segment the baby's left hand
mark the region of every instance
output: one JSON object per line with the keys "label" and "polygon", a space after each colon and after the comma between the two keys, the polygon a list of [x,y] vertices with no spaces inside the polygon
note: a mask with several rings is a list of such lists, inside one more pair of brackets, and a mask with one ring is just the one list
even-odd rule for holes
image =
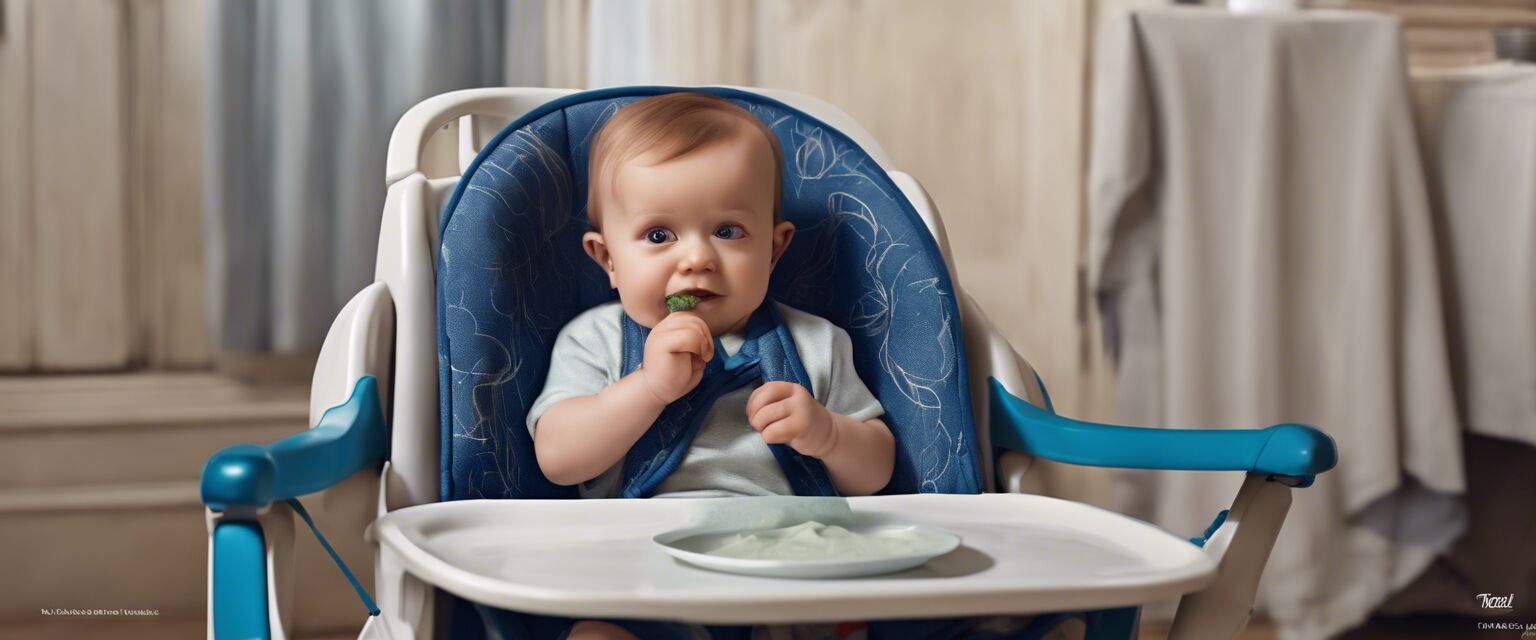
{"label": "baby's left hand", "polygon": [[787,443],[801,454],[819,458],[829,453],[834,448],[837,439],[831,412],[814,399],[803,386],[790,382],[777,381],[764,384],[750,395],[746,408],[749,424],[760,432],[765,442],[772,444]]}

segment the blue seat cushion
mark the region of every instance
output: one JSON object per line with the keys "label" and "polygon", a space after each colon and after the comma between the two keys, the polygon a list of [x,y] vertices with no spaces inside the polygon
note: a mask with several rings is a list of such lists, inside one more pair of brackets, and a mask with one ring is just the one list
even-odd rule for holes
{"label": "blue seat cushion", "polygon": [[[602,270],[585,255],[579,238],[587,230],[588,146],[597,128],[626,103],[679,88],[629,87],[583,92],[548,103],[513,122],[487,144],[459,182],[444,211],[437,271],[442,499],[576,497],[575,488],[554,485],[540,473],[524,418],[544,385],[552,344],[560,329],[580,312],[617,297]],[[957,304],[941,252],[917,213],[880,166],[846,136],[814,118],[777,101],[741,90],[691,89],[717,95],[747,109],[771,128],[784,149],[783,216],[797,226],[796,236],[772,276],[769,296],[832,321],[850,333],[858,374],[882,404],[898,446],[894,477],[882,493],[978,493],[981,483]]]}

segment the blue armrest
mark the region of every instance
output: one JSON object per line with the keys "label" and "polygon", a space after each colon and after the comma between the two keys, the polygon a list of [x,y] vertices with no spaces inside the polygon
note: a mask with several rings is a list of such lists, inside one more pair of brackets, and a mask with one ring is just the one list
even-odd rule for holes
{"label": "blue armrest", "polygon": [[1261,429],[1165,429],[1102,425],[1064,418],[1010,394],[995,378],[990,378],[990,434],[996,446],[1062,462],[1094,466],[1174,470],[1222,470],[1266,473],[1289,477],[1295,481],[1295,486],[1309,486],[1314,476],[1335,467],[1338,453],[1331,437],[1317,429],[1302,424],[1280,424]]}
{"label": "blue armrest", "polygon": [[205,466],[201,481],[202,500],[211,510],[222,511],[231,506],[263,507],[274,501],[296,497],[328,488],[370,465],[383,461],[387,455],[388,437],[376,379],[370,375],[359,379],[347,401],[326,411],[315,427],[266,446],[245,444],[228,447],[213,455]]}

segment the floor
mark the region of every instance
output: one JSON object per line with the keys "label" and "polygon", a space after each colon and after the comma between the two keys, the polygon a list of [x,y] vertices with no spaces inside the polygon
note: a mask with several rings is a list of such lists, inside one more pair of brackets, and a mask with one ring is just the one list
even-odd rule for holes
{"label": "floor", "polygon": [[[1522,638],[1521,631],[1501,631],[1477,630],[1477,620],[1451,616],[1415,616],[1403,618],[1375,618],[1365,625],[1340,636],[1337,640],[1457,640],[1461,639],[1482,640],[1518,640]],[[1239,636],[1238,640],[1274,640],[1277,632],[1271,623],[1262,621],[1253,623]],[[1139,636],[1140,640],[1166,640],[1169,629],[1169,624],[1143,624]],[[1524,635],[1525,640],[1536,638],[1536,632]]]}
{"label": "floor", "polygon": [[[0,640],[68,640],[106,638],[117,640],[197,639],[205,635],[204,620],[117,620],[69,619],[20,624],[0,625]],[[1475,629],[1475,621],[1463,618],[1427,616],[1395,619],[1378,619],[1343,636],[1340,640],[1453,640],[1464,638],[1481,640],[1516,639],[1522,637],[1520,632],[1479,631]],[[1276,636],[1274,626],[1262,621],[1251,624],[1238,640],[1273,640]],[[1140,633],[1141,640],[1167,640],[1168,624],[1145,624]],[[306,636],[299,640],[347,640],[354,635]]]}
{"label": "floor", "polygon": [[[206,637],[206,625],[203,619],[167,620],[153,618],[137,619],[94,619],[72,618],[68,619],[56,619],[20,624],[0,624],[0,640],[93,640],[100,639],[123,640],[161,640],[194,639]],[[355,633],[342,635],[302,636],[296,640],[351,640],[356,638]]]}

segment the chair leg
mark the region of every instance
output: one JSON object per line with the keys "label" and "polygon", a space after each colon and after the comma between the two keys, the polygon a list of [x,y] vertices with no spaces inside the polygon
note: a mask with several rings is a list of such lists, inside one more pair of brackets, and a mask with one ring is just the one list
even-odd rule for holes
{"label": "chair leg", "polygon": [[210,540],[210,563],[208,617],[208,634],[210,638],[234,637],[253,638],[267,638],[271,636],[267,608],[267,581],[265,542],[259,526],[252,522],[226,522],[217,524]]}
{"label": "chair leg", "polygon": [[376,557],[376,584],[378,592],[377,602],[381,611],[383,626],[387,627],[395,640],[429,639],[434,637],[434,591],[431,586],[406,572],[400,564],[387,554],[379,553]]}
{"label": "chair leg", "polygon": [[[210,637],[246,637],[245,624],[228,628],[219,618],[219,612],[228,619],[232,614],[250,622],[250,628],[263,628],[266,639],[281,640],[292,637],[294,597],[293,513],[286,504],[277,503],[259,513],[229,514],[205,510],[205,521],[211,534],[208,583],[208,633]],[[251,616],[265,617],[265,625],[250,621]],[[230,597],[241,603],[234,607]],[[260,566],[251,566],[251,562],[259,562]]]}
{"label": "chair leg", "polygon": [[1233,503],[1226,520],[1207,541],[1203,549],[1218,562],[1217,577],[1207,588],[1182,598],[1169,636],[1171,640],[1223,640],[1237,637],[1246,626],[1251,615],[1258,583],[1291,503],[1291,488],[1282,482],[1271,480],[1268,475],[1254,473],[1247,476]]}
{"label": "chair leg", "polygon": [[[367,538],[374,548],[376,600],[381,612],[380,626],[387,629],[392,640],[430,639],[438,637],[436,623],[449,615],[437,616],[438,602],[436,591],[432,586],[409,574],[396,558],[384,552],[383,545],[371,536],[371,529]],[[381,515],[388,512],[388,482],[392,466],[392,461],[386,461],[380,472],[376,502],[377,513]]]}

